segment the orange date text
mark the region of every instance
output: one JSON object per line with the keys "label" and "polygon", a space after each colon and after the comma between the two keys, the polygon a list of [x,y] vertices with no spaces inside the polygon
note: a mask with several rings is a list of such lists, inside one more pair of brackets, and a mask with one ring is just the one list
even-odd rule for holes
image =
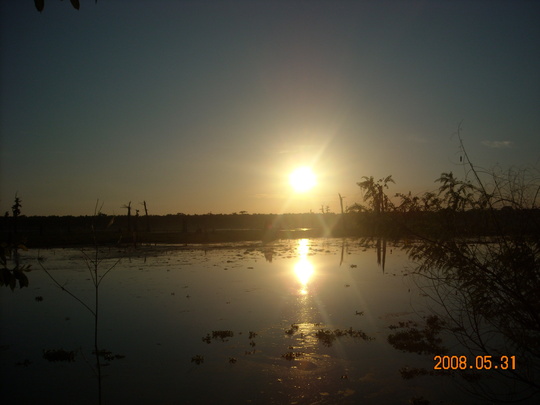
{"label": "orange date text", "polygon": [[434,370],[498,370],[496,369],[505,370],[516,370],[516,356],[492,356],[490,355],[476,356],[469,359],[467,356],[446,356],[437,355],[433,357],[435,362],[434,366]]}

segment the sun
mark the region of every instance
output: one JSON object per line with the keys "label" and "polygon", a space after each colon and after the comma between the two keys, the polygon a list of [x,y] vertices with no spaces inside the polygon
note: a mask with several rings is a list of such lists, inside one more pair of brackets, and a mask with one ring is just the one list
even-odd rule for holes
{"label": "sun", "polygon": [[302,193],[311,190],[317,183],[316,176],[313,172],[310,167],[299,167],[292,172],[289,177],[290,186],[291,185],[295,192]]}

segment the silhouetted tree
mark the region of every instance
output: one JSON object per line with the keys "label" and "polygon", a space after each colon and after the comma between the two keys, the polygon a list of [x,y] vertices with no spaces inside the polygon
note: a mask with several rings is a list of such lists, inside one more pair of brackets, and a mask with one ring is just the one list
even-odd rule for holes
{"label": "silhouetted tree", "polygon": [[[451,172],[442,174],[436,181],[441,183],[438,194],[443,196],[442,205],[449,214],[444,232],[426,232],[421,228],[414,231],[418,241],[405,247],[415,267],[416,281],[428,296],[437,302],[448,331],[452,332],[472,358],[477,355],[492,356],[496,365],[500,355],[516,356],[520,365],[512,370],[496,370],[492,375],[500,374],[501,380],[496,385],[490,384],[488,379],[481,378],[473,381],[470,390],[489,400],[498,402],[528,400],[540,396],[540,384],[537,379],[540,372],[540,294],[540,229],[537,200],[540,188],[539,176],[526,171],[510,172],[505,176],[493,173],[485,181],[481,180],[478,171],[470,161],[458,132],[460,144],[472,181],[457,179]],[[465,225],[463,218],[469,221],[479,214],[484,226],[488,223],[493,234],[485,243],[468,243],[461,238]],[[439,207],[433,192],[423,197],[425,207]],[[468,208],[483,208],[482,213],[475,210],[464,212]],[[505,210],[496,209],[502,204],[512,208]]]}
{"label": "silhouetted tree", "polygon": [[[14,204],[12,207],[12,223],[9,231],[8,232],[8,241],[0,244],[0,263],[1,267],[0,272],[0,286],[2,285],[9,286],[13,292],[18,280],[19,288],[27,287],[29,283],[27,276],[23,273],[30,271],[30,265],[20,265],[19,249],[26,250],[26,247],[19,238],[17,231],[17,220],[21,212],[21,208],[22,206],[20,198],[16,195]],[[13,269],[8,269],[8,264],[11,259],[13,262]]]}
{"label": "silhouetted tree", "polygon": [[441,183],[441,187],[439,189],[439,195],[444,194],[444,199],[447,204],[447,207],[454,211],[464,211],[467,207],[467,204],[471,209],[477,204],[473,203],[475,187],[469,181],[461,181],[454,177],[453,172],[443,173],[436,181]]}
{"label": "silhouetted tree", "polygon": [[356,213],[368,211],[368,208],[358,203],[353,203],[353,204],[347,207],[346,211],[349,213]]}
{"label": "silhouetted tree", "polygon": [[365,176],[361,177],[365,180],[356,183],[364,192],[364,201],[370,200],[370,204],[375,213],[379,214],[379,213],[387,211],[391,203],[388,198],[384,192],[384,188],[388,189],[388,183],[395,183],[391,175],[390,175],[385,178],[379,179],[376,183],[372,175],[369,177]]}
{"label": "silhouetted tree", "polygon": [[18,230],[17,229],[17,219],[21,212],[20,210],[21,206],[22,208],[21,201],[16,194],[14,204],[12,207],[12,213],[13,217],[12,226],[12,231],[14,235],[16,235]]}

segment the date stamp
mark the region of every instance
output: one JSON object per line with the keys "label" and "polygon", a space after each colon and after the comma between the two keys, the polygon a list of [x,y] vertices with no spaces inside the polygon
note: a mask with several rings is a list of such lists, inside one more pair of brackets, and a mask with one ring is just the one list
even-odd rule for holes
{"label": "date stamp", "polygon": [[436,370],[489,370],[516,370],[516,356],[492,356],[490,355],[476,356],[470,359],[466,356],[451,356],[443,355],[445,356],[436,355],[433,360],[435,361],[433,369]]}

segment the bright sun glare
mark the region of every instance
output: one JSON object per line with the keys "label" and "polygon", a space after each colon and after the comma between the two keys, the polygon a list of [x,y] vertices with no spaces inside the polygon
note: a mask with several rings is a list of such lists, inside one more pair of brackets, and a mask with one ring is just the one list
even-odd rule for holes
{"label": "bright sun glare", "polygon": [[309,167],[299,167],[292,172],[289,177],[289,180],[292,187],[296,192],[301,193],[308,191],[313,188],[316,184],[316,176]]}
{"label": "bright sun glare", "polygon": [[308,284],[314,273],[314,269],[311,263],[308,258],[308,254],[310,249],[308,239],[301,239],[298,243],[298,247],[299,261],[295,264],[294,269],[297,278],[301,285],[301,289],[299,291],[301,295],[306,295],[308,292]]}

